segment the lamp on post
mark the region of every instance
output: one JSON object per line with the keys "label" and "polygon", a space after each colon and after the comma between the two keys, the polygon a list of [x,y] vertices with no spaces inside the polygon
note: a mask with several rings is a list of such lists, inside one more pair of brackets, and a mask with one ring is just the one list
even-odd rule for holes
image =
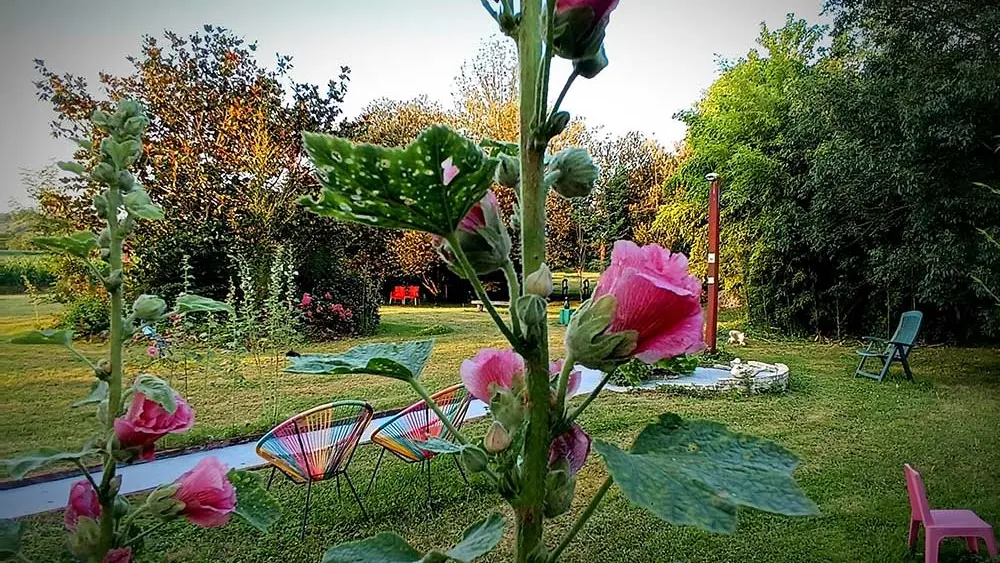
{"label": "lamp on post", "polygon": [[708,296],[705,335],[706,346],[710,352],[715,352],[717,343],[718,311],[719,233],[719,199],[721,183],[720,175],[711,172],[705,177],[709,184],[709,221],[707,265],[707,274]]}

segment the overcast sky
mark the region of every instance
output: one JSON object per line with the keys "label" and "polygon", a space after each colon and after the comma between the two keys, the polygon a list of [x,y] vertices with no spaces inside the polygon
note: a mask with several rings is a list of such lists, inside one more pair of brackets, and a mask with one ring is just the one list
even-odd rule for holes
{"label": "overcast sky", "polygon": [[[381,97],[408,99],[423,93],[450,106],[453,80],[463,61],[473,56],[479,44],[497,31],[477,0],[157,0],[0,0],[0,210],[7,209],[11,200],[23,203],[27,200],[19,178],[19,169],[40,167],[55,160],[68,158],[73,148],[69,141],[52,139],[48,124],[54,113],[37,99],[32,81],[37,78],[31,61],[43,58],[55,72],[75,72],[95,84],[98,72],[127,73],[131,67],[124,56],[137,52],[140,35],[171,29],[185,36],[207,23],[226,26],[249,41],[257,40],[260,61],[273,66],[275,51],[293,56],[295,80],[324,84],[345,64],[353,69],[345,107],[347,117],[355,116],[369,101]],[[605,43],[612,64],[593,81],[578,81],[562,107],[613,134],[638,129],[669,145],[684,138],[684,125],[672,119],[673,112],[689,107],[717,75],[717,59],[738,57],[754,46],[761,21],[778,28],[789,12],[819,23],[820,0],[623,0],[613,15]],[[553,69],[553,88],[558,89],[570,66],[562,62]]]}

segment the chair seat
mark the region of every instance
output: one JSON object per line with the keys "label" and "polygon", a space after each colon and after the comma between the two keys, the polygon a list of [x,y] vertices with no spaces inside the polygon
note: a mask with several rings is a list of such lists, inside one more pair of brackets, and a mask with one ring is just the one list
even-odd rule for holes
{"label": "chair seat", "polygon": [[939,529],[943,529],[960,528],[966,530],[978,530],[988,531],[992,529],[990,525],[979,517],[976,513],[970,510],[960,509],[932,509],[931,513],[934,523],[931,527]]}

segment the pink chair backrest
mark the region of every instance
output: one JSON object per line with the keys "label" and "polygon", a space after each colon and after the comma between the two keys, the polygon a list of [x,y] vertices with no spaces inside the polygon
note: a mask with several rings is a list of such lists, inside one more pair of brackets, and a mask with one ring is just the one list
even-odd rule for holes
{"label": "pink chair backrest", "polygon": [[924,485],[920,474],[908,464],[904,464],[904,470],[911,509],[911,519],[921,521],[923,521],[925,526],[934,524],[933,523]]}

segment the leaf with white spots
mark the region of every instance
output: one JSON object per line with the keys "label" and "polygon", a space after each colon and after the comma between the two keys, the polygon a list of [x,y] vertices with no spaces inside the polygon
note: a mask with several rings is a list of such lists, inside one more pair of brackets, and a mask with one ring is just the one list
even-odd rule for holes
{"label": "leaf with white spots", "polygon": [[424,231],[443,236],[450,235],[475,203],[483,197],[491,184],[498,161],[485,156],[479,147],[467,139],[443,126],[435,126],[426,130],[411,144],[404,149],[353,143],[345,139],[324,134],[304,133],[304,143],[323,188],[318,198],[303,197],[299,202],[312,212],[341,220],[381,227]]}

